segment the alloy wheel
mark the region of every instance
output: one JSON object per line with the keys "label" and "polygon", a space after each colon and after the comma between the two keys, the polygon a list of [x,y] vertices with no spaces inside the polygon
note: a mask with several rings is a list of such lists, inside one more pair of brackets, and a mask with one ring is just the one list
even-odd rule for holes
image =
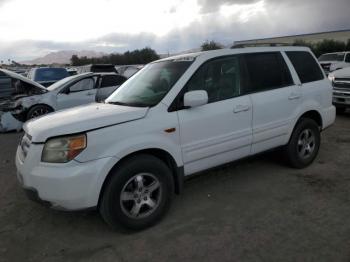
{"label": "alloy wheel", "polygon": [[315,135],[311,129],[306,129],[302,131],[299,136],[297,145],[297,149],[299,157],[303,159],[306,159],[310,157],[314,151],[315,147]]}
{"label": "alloy wheel", "polygon": [[136,175],[129,179],[123,188],[120,195],[120,202],[121,208],[124,214],[131,218],[138,219],[147,217],[153,213],[157,208],[161,200],[162,194],[162,189],[161,185],[159,181],[153,174],[147,173],[141,173]]}

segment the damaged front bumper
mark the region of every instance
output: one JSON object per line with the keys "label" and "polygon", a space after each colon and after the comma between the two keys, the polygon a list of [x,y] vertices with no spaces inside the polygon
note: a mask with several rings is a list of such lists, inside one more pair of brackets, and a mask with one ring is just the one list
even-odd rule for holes
{"label": "damaged front bumper", "polygon": [[20,131],[22,128],[23,122],[25,121],[26,117],[26,111],[19,103],[18,105],[18,101],[10,99],[2,99],[0,102],[0,132],[6,132],[14,130]]}
{"label": "damaged front bumper", "polygon": [[12,116],[19,121],[23,122],[26,120],[26,116],[28,109],[23,107],[20,99],[15,97],[14,98],[10,97],[12,98],[5,99],[1,99],[0,102],[0,112],[7,113],[7,112],[11,113]]}

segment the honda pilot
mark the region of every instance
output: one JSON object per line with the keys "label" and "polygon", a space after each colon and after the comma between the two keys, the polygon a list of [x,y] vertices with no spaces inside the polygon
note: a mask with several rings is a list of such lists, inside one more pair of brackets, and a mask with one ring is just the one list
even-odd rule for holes
{"label": "honda pilot", "polygon": [[320,132],[331,125],[335,119],[335,109],[332,103],[332,87],[311,51],[303,47],[260,47],[256,48],[226,49],[175,56],[150,63],[128,80],[102,103],[96,103],[56,112],[27,122],[24,126],[25,133],[17,149],[16,160],[18,178],[29,197],[53,208],[67,210],[98,209],[104,220],[113,227],[120,226],[136,230],[151,226],[161,219],[170,206],[174,193],[179,194],[182,190],[185,177],[229,162],[275,148],[282,148],[288,162],[293,168],[303,168],[311,164],[317,156],[321,142]]}

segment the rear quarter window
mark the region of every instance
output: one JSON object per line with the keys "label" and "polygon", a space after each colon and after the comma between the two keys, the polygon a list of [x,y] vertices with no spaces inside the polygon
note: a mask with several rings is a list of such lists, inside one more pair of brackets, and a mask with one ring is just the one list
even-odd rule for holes
{"label": "rear quarter window", "polygon": [[309,52],[303,51],[287,51],[286,53],[296,71],[301,83],[306,83],[320,80],[324,79],[324,76],[318,64],[314,58]]}

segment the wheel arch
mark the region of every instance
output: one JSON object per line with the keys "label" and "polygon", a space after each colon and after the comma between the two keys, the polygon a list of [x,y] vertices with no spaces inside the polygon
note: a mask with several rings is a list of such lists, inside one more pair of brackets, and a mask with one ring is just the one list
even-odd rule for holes
{"label": "wheel arch", "polygon": [[295,125],[303,118],[308,118],[314,120],[318,125],[320,129],[321,130],[323,126],[323,122],[321,114],[316,110],[311,110],[304,112],[298,119]]}
{"label": "wheel arch", "polygon": [[39,104],[34,104],[29,107],[25,110],[26,114],[26,117],[28,117],[28,113],[31,112],[29,111],[35,107],[43,106],[47,107],[51,109],[51,112],[54,112],[55,110],[53,107],[45,103],[37,103]]}
{"label": "wheel arch", "polygon": [[35,107],[40,106],[44,106],[48,107],[53,111],[55,111],[53,107],[50,105],[46,103],[37,103],[39,104],[34,104],[32,105],[27,109],[28,111]]}
{"label": "wheel arch", "polygon": [[144,149],[140,150],[130,153],[123,157],[115,163],[108,173],[103,182],[99,194],[98,205],[100,205],[101,198],[106,187],[109,181],[113,175],[113,171],[114,171],[124,162],[136,155],[146,154],[156,157],[165,163],[171,170],[175,188],[175,194],[179,194],[183,191],[184,175],[184,169],[182,166],[178,166],[173,156],[167,151],[163,149],[157,148],[150,148],[148,149]]}
{"label": "wheel arch", "polygon": [[313,110],[308,110],[300,114],[297,118],[288,134],[286,141],[285,139],[285,144],[287,144],[289,142],[294,131],[301,119],[306,118],[307,118],[311,119],[315,121],[319,127],[320,132],[321,131],[323,127],[323,122],[322,117],[319,111],[312,109]]}

